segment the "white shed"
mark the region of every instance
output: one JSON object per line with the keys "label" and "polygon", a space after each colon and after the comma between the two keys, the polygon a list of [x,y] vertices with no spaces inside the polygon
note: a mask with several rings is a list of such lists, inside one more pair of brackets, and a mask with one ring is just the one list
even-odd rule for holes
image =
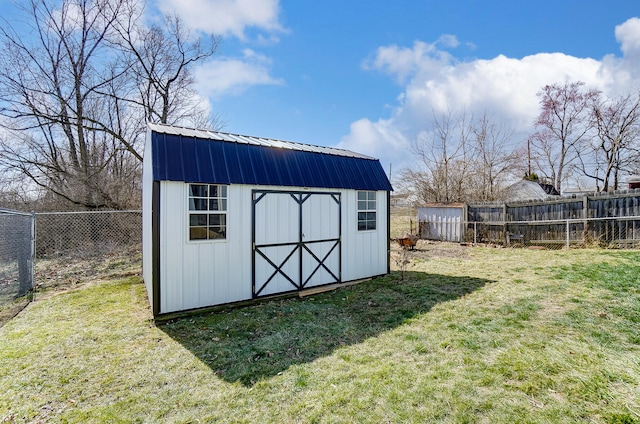
{"label": "white shed", "polygon": [[149,123],[143,165],[143,275],[154,316],[203,308],[303,290],[313,287],[347,282],[389,273],[389,204],[391,185],[378,160],[350,151],[263,138],[153,124]]}
{"label": "white shed", "polygon": [[434,204],[423,205],[417,209],[418,227],[418,234],[421,239],[432,240],[457,242],[461,242],[464,231],[464,221],[465,209],[463,203],[432,203]]}

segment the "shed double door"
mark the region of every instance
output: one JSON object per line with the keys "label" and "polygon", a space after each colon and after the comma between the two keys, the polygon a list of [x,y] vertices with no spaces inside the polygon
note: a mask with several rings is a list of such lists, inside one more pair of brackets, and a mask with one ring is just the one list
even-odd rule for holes
{"label": "shed double door", "polygon": [[341,282],[341,193],[335,192],[252,190],[252,269],[252,294],[254,298],[264,296],[301,290],[311,287]]}

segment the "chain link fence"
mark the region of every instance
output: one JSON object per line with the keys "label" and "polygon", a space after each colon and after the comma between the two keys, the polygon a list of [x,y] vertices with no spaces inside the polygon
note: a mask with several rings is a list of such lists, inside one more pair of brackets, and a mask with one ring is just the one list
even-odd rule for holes
{"label": "chain link fence", "polygon": [[34,227],[35,215],[16,211],[0,209],[0,324],[5,321],[1,317],[14,315],[28,303],[30,294],[34,286]]}
{"label": "chain link fence", "polygon": [[[53,260],[64,265],[89,259],[88,264],[96,264],[94,258],[103,258],[116,253],[130,256],[141,248],[142,230],[142,214],[140,210],[130,211],[51,212],[41,213],[27,213],[0,209],[0,325],[18,312],[29,302],[36,286],[36,261]],[[58,277],[67,277],[72,272],[67,270],[63,273],[53,273]]]}
{"label": "chain link fence", "polygon": [[36,255],[38,259],[43,258],[61,257],[71,255],[78,257],[92,257],[107,254],[133,246],[141,246],[142,234],[142,213],[138,210],[132,211],[102,211],[37,213],[36,218]]}

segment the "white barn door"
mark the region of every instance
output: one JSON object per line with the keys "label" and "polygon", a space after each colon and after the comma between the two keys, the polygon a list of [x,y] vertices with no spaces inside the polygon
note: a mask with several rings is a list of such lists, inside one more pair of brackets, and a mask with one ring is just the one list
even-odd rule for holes
{"label": "white barn door", "polygon": [[252,250],[252,294],[254,298],[280,293],[303,290],[310,287],[341,282],[341,193],[261,190],[252,190]]}

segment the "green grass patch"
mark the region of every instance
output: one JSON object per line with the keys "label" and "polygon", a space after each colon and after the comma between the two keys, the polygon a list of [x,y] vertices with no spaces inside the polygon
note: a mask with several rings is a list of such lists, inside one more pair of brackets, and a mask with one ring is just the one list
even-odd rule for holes
{"label": "green grass patch", "polygon": [[339,347],[357,344],[409,322],[427,312],[436,304],[453,300],[475,291],[489,281],[466,277],[436,276],[413,272],[405,276],[405,281],[400,285],[395,275],[379,278],[364,285],[354,286],[316,296],[300,299],[273,301],[223,313],[218,313],[182,319],[160,325],[161,330],[188,349],[226,381],[251,385],[262,379],[273,377],[293,365],[308,363],[330,354]]}
{"label": "green grass patch", "polygon": [[402,282],[397,273],[373,281],[302,299],[276,300],[245,307],[173,320],[159,325],[153,324],[143,284],[137,276],[78,286],[72,290],[39,297],[0,330],[0,422],[320,422],[573,423],[640,423],[640,281],[640,252],[600,251],[538,251],[473,248],[467,257],[435,257],[425,261],[412,261]]}

